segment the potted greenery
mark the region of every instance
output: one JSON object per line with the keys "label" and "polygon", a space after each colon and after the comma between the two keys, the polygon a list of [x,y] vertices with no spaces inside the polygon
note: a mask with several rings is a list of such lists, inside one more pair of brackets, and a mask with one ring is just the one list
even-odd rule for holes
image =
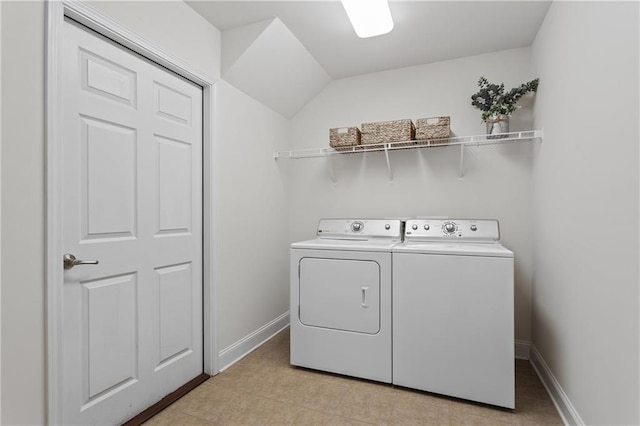
{"label": "potted greenery", "polygon": [[530,92],[536,92],[539,80],[538,78],[511,89],[509,92],[505,93],[504,84],[497,85],[490,83],[483,75],[478,82],[480,89],[477,93],[471,96],[472,105],[482,111],[482,120],[486,123],[488,135],[492,135],[509,132],[509,116],[521,106],[515,105],[522,96]]}

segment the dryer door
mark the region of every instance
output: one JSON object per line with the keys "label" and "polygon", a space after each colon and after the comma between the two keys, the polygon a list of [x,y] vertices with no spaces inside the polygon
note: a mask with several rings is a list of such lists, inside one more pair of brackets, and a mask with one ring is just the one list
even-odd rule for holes
{"label": "dryer door", "polygon": [[310,326],[370,334],[377,334],[380,329],[380,265],[374,261],[343,259],[311,258],[301,258],[299,265],[300,278],[299,283],[299,317],[302,324]]}

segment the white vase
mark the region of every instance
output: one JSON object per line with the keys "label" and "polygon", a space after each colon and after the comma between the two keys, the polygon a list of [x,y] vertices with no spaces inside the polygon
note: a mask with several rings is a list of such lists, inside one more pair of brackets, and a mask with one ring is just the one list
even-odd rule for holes
{"label": "white vase", "polygon": [[494,139],[506,137],[505,133],[509,133],[509,115],[496,115],[488,117],[485,121],[486,125],[486,133],[489,139]]}

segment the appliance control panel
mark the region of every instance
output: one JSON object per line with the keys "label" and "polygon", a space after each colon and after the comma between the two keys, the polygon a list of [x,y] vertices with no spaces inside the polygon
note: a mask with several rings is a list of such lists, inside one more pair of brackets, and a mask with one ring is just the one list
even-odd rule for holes
{"label": "appliance control panel", "polygon": [[401,241],[403,233],[403,221],[399,219],[321,219],[318,225],[317,234],[319,237],[334,238],[353,238],[357,239],[380,238],[390,239],[396,241]]}
{"label": "appliance control panel", "polygon": [[494,242],[499,241],[500,237],[499,230],[499,224],[497,220],[491,220],[483,219],[479,220],[459,219],[411,219],[406,221],[405,232],[405,241],[434,241],[459,240],[485,242]]}

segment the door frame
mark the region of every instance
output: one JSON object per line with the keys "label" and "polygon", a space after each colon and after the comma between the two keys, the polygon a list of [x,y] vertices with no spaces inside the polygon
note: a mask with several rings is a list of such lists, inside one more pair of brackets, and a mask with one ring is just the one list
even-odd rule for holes
{"label": "door frame", "polygon": [[45,265],[47,336],[47,397],[47,424],[62,424],[61,373],[62,347],[62,303],[63,272],[61,261],[63,255],[62,238],[62,132],[62,89],[59,65],[61,56],[62,32],[65,17],[69,17],[113,41],[203,87],[203,297],[203,372],[211,375],[218,374],[217,327],[217,268],[219,256],[215,237],[218,233],[214,207],[217,194],[214,178],[214,162],[216,146],[214,142],[214,124],[215,80],[154,45],[95,9],[81,2],[72,0],[47,0],[47,20],[45,113],[46,121],[46,228]]}

